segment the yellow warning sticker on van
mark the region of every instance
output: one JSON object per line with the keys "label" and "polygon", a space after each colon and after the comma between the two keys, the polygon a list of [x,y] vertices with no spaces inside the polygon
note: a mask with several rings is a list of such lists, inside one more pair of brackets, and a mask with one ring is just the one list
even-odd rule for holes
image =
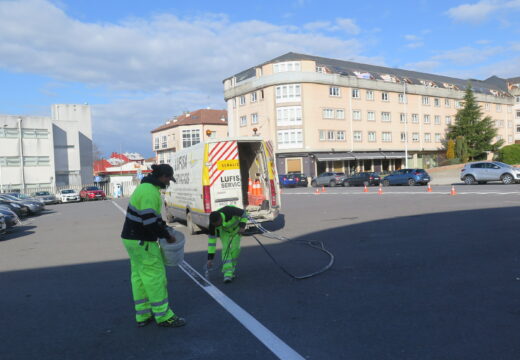
{"label": "yellow warning sticker on van", "polygon": [[235,160],[222,160],[217,162],[217,169],[222,171],[224,170],[228,170],[239,169],[239,160],[237,159],[233,159]]}

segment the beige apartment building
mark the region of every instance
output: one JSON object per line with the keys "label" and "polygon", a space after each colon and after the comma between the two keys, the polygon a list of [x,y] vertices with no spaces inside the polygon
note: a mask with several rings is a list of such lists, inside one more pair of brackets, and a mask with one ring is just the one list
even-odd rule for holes
{"label": "beige apartment building", "polygon": [[228,133],[227,110],[200,109],[192,112],[187,112],[168,121],[163,125],[151,131],[152,135],[152,146],[156,156],[156,163],[171,163],[171,155],[175,152],[189,147],[198,143],[209,139],[226,137]]}
{"label": "beige apartment building", "polygon": [[[468,80],[398,69],[389,68],[294,53],[289,53],[241,72],[224,80],[224,97],[228,106],[229,136],[259,136],[271,141],[276,151],[278,172],[300,171],[312,176],[325,171],[377,171],[398,169],[406,166],[428,168],[437,164],[448,125],[453,122],[457,111],[463,105],[462,101]],[[475,94],[484,114],[492,117],[498,130],[498,137],[510,145],[520,138],[520,113],[512,111],[520,104],[520,93],[515,96],[512,92],[519,88],[520,78],[501,79],[494,76],[484,81],[470,80]]]}

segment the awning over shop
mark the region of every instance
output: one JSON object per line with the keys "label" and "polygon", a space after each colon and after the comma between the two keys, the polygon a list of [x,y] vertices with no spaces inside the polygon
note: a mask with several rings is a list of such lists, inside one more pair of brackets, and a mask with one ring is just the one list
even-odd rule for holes
{"label": "awning over shop", "polygon": [[315,154],[316,160],[319,161],[335,161],[352,160],[391,159],[405,159],[405,152],[337,152],[335,153],[319,153]]}

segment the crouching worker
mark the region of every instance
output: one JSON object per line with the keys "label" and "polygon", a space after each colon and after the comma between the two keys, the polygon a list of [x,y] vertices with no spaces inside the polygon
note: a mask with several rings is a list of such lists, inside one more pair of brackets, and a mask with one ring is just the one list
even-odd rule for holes
{"label": "crouching worker", "polygon": [[217,237],[220,237],[222,245],[222,251],[221,255],[222,263],[222,270],[224,277],[224,283],[229,283],[233,281],[235,277],[235,271],[240,251],[240,243],[241,237],[245,230],[247,221],[247,214],[245,210],[232,206],[226,206],[209,214],[209,221],[208,258],[207,267],[211,269],[216,250]]}
{"label": "crouching worker", "polygon": [[172,167],[166,164],[152,165],[152,173],[142,179],[141,183],[132,194],[127,210],[126,217],[121,236],[124,245],[130,257],[131,269],[131,279],[133,298],[135,307],[137,326],[142,327],[155,320],[159,326],[170,327],[176,327],[185,325],[186,321],[175,314],[169,307],[166,272],[161,250],[157,242],[158,238],[166,238],[171,244],[177,240],[170,235],[160,213],[162,204],[160,189],[165,189],[171,181],[175,181]]}

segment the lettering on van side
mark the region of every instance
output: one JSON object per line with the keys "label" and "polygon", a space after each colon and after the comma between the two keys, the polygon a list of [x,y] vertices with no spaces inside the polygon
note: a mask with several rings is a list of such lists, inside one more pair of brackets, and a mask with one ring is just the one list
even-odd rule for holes
{"label": "lettering on van side", "polygon": [[221,182],[221,187],[224,188],[240,188],[241,186],[241,179],[240,175],[234,175],[230,176],[229,175],[225,176],[221,176],[220,178]]}

